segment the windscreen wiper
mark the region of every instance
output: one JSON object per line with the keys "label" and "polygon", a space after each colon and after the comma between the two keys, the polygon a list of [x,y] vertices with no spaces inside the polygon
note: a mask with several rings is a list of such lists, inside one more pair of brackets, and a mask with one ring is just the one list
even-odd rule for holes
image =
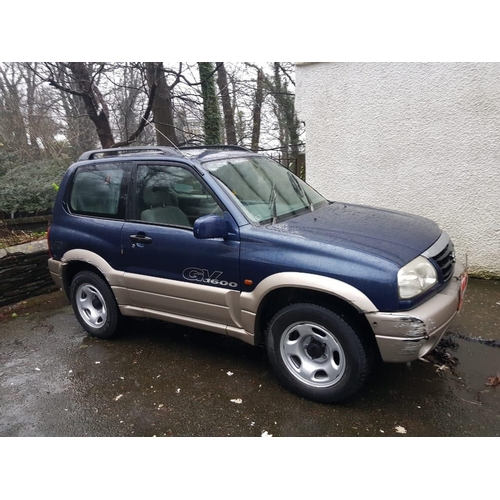
{"label": "windscreen wiper", "polygon": [[276,184],[277,183],[273,182],[270,196],[269,201],[269,207],[271,208],[273,217],[272,222],[273,225],[276,224],[277,219],[276,200],[277,196],[276,191]]}
{"label": "windscreen wiper", "polygon": [[290,171],[288,174],[289,180],[294,190],[299,196],[301,199],[306,198],[308,207],[311,212],[314,211],[314,207],[312,202],[307,193],[302,186],[293,175]]}

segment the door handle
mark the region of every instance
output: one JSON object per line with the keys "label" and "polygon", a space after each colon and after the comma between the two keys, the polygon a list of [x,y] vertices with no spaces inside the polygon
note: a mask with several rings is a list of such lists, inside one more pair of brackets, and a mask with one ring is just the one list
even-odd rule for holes
{"label": "door handle", "polygon": [[139,233],[134,235],[130,235],[130,240],[135,243],[144,244],[149,244],[153,242],[152,238],[147,236],[143,233]]}

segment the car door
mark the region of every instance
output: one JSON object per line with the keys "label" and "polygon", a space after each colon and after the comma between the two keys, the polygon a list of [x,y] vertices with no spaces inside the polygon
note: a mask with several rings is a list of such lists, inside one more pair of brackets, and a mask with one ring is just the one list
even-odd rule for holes
{"label": "car door", "polygon": [[[219,331],[222,325],[238,326],[238,321],[229,305],[234,302],[231,296],[240,292],[239,273],[239,233],[237,225],[196,172],[183,165],[160,162],[144,162],[137,164],[132,185],[133,198],[128,216],[122,231],[122,245],[124,261],[124,283],[128,291],[130,307],[141,308],[148,315],[155,317],[155,313],[161,313],[180,323],[193,324],[191,320],[203,323],[203,328]],[[194,237],[192,226],[198,217],[214,213],[225,218],[231,233],[226,238],[200,240]]]}

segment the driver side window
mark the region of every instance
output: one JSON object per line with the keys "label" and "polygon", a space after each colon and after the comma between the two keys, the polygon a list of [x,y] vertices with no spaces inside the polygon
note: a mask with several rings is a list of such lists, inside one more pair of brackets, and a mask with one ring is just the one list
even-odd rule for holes
{"label": "driver side window", "polygon": [[218,204],[191,172],[184,168],[175,166],[152,164],[138,166],[135,193],[136,201],[135,205],[136,209],[135,219],[147,222],[185,227],[193,227],[194,221],[203,215],[214,214],[222,216],[222,211]]}

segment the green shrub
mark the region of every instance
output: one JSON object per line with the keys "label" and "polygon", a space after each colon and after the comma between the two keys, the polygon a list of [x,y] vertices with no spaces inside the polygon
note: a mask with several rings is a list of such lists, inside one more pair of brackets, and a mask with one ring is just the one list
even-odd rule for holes
{"label": "green shrub", "polygon": [[68,165],[55,159],[45,160],[24,164],[2,164],[0,157],[0,202],[0,210],[7,213],[22,212],[31,214],[46,211],[52,209],[57,192],[53,184],[59,185],[63,175]]}
{"label": "green shrub", "polygon": [[12,168],[20,164],[20,159],[15,153],[11,152],[6,152],[4,147],[0,147],[0,183],[3,176]]}

